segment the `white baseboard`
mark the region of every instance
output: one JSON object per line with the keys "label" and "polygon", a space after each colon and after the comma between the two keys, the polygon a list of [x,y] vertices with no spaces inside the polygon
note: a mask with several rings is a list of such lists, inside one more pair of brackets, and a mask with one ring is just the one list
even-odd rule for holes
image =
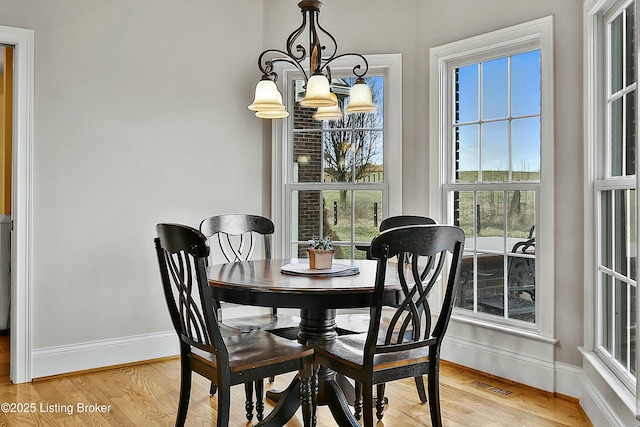
{"label": "white baseboard", "polygon": [[179,351],[179,343],[175,331],[172,331],[90,342],[78,344],[52,347],[41,349],[35,349],[32,353],[32,378],[38,378],[67,373],[98,368],[178,355]]}
{"label": "white baseboard", "polygon": [[581,397],[581,391],[582,387],[581,384],[583,372],[582,368],[557,362],[555,362],[555,392],[567,396],[577,398]]}
{"label": "white baseboard", "polygon": [[446,336],[441,350],[442,358],[446,360],[503,378],[547,391],[554,392],[554,365],[553,360],[545,360],[523,353],[487,346],[480,345],[471,341]]}

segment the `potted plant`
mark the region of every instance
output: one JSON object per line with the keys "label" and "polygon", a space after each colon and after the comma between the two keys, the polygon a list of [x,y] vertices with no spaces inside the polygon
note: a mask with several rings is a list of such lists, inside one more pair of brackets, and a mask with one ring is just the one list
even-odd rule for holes
{"label": "potted plant", "polygon": [[331,269],[334,250],[332,247],[331,237],[327,236],[324,238],[316,237],[314,236],[309,242],[310,248],[307,249],[309,256],[309,264],[311,269]]}

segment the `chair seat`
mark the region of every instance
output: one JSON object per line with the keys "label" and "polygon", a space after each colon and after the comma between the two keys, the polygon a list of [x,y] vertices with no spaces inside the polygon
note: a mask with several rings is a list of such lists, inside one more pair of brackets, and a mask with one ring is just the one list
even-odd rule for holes
{"label": "chair seat", "polygon": [[222,319],[223,324],[231,328],[239,330],[243,332],[249,332],[257,330],[272,331],[299,327],[300,317],[291,315],[278,313],[279,314],[266,314],[257,316]]}
{"label": "chair seat", "polygon": [[[229,362],[231,373],[271,365],[312,355],[312,349],[295,341],[285,339],[264,331],[253,331],[248,333],[235,334],[224,339],[229,355]],[[217,363],[213,354],[194,347],[192,350],[193,356],[203,362],[215,367]]]}
{"label": "chair seat", "polygon": [[[335,359],[342,365],[349,365],[354,368],[361,368],[364,361],[364,350],[367,333],[340,336],[333,340],[327,341],[313,341],[308,344],[314,349],[316,357],[323,356],[327,359]],[[374,372],[419,363],[429,362],[428,347],[423,347],[415,349],[385,354],[378,354],[374,356]],[[384,343],[384,331],[381,331],[378,338],[379,344]],[[425,368],[423,373],[427,373]]]}

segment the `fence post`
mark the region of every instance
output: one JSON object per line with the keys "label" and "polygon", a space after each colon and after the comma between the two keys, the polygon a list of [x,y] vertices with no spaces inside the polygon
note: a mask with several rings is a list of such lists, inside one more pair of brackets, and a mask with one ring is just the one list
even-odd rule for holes
{"label": "fence post", "polygon": [[374,202],[374,225],[376,229],[378,226],[378,203],[376,202]]}

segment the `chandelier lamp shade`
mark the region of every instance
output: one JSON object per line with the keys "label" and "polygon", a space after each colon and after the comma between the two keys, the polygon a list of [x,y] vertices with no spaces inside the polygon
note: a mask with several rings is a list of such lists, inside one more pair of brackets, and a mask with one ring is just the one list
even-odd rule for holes
{"label": "chandelier lamp shade", "polygon": [[[333,120],[342,118],[343,114],[339,107],[336,95],[331,90],[331,72],[330,65],[339,58],[354,57],[357,62],[352,71],[357,80],[350,90],[350,101],[344,113],[364,113],[377,111],[377,107],[372,101],[371,91],[364,81],[364,77],[368,71],[368,62],[363,55],[356,53],[347,53],[338,55],[337,43],[334,37],[319,25],[319,12],[322,5],[321,1],[301,1],[298,5],[302,15],[302,24],[288,36],[286,50],[272,49],[265,50],[258,58],[258,66],[263,75],[256,86],[254,100],[248,108],[256,113],[257,117],[270,119],[287,117],[289,114],[284,107],[281,94],[276,84],[278,77],[274,65],[279,62],[285,62],[294,66],[300,71],[304,79],[305,96],[300,102],[303,107],[317,108],[314,118],[318,120]],[[297,41],[307,29],[309,45],[307,48]],[[321,42],[319,33],[329,42],[328,46]]]}

